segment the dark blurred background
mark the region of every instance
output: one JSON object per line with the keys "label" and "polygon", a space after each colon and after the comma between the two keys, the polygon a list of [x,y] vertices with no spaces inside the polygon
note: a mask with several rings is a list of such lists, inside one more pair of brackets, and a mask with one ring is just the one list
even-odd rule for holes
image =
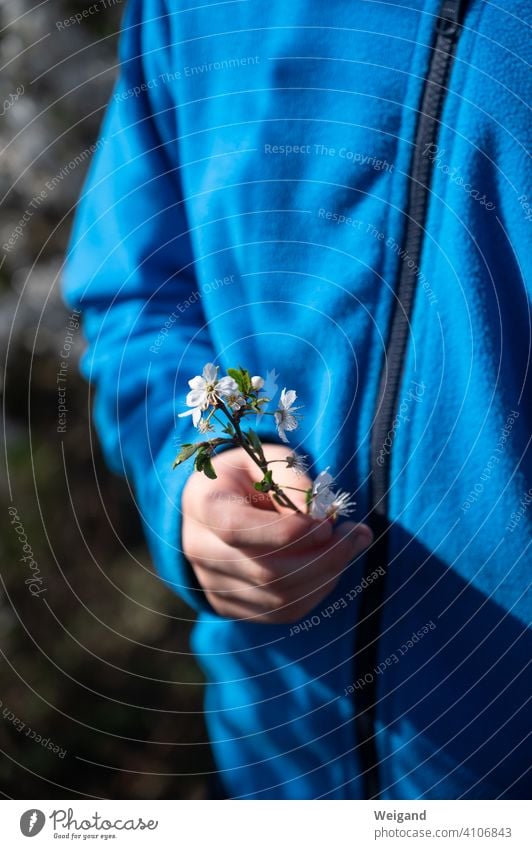
{"label": "dark blurred background", "polygon": [[[0,6],[0,39],[2,74],[0,113],[0,246],[0,339],[5,450],[0,478],[1,515],[0,572],[0,793],[10,798],[203,798],[211,763],[201,714],[202,680],[189,651],[190,611],[154,575],[127,485],[106,471],[90,421],[90,395],[77,370],[84,339],[61,302],[59,279],[72,216],[116,72],[117,35],[125,3],[108,0],[76,2],[4,0]],[[64,432],[58,432],[60,400],[68,410]],[[65,344],[71,347],[65,375],[59,369]],[[96,10],[76,21],[63,22],[91,7]]]}

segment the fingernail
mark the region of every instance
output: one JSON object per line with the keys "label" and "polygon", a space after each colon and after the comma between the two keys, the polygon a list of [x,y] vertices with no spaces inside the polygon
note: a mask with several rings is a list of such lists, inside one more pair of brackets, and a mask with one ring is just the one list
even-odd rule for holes
{"label": "fingernail", "polygon": [[371,530],[368,526],[364,525],[359,525],[353,533],[353,538],[357,545],[362,545],[365,549],[372,543],[373,539],[373,534]]}
{"label": "fingernail", "polygon": [[349,538],[353,547],[359,548],[362,544],[365,548],[371,543],[373,536],[371,531],[368,526],[351,522],[344,522],[339,527],[344,536]]}

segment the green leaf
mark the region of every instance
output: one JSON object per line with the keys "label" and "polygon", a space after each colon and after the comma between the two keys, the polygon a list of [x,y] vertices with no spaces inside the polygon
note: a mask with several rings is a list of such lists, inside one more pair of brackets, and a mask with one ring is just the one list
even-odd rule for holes
{"label": "green leaf", "polygon": [[311,487],[305,491],[305,503],[307,507],[311,505],[313,498],[313,488]]}
{"label": "green leaf", "polygon": [[269,492],[273,485],[273,479],[271,470],[267,470],[264,475],[262,481],[254,483],[254,487],[256,491],[263,492]]}
{"label": "green leaf", "polygon": [[196,471],[204,473],[209,479],[216,479],[217,477],[216,473],[211,461],[212,448],[210,447],[210,443],[201,443],[196,457],[195,466]]}
{"label": "green leaf", "polygon": [[250,444],[261,458],[264,456],[263,451],[262,444],[258,436],[254,430],[250,428],[246,433],[246,437],[247,437]]}
{"label": "green leaf", "polygon": [[240,369],[229,368],[227,371],[228,375],[234,379],[241,393],[247,396],[251,391],[251,377],[247,369],[239,368]]}
{"label": "green leaf", "polygon": [[235,381],[240,391],[243,392],[243,386],[244,380],[243,375],[241,369],[228,368],[227,371],[228,375],[232,377]]}
{"label": "green leaf", "polygon": [[222,432],[226,433],[231,436],[235,436],[235,431],[233,427],[229,422],[222,430]]}
{"label": "green leaf", "polygon": [[195,461],[194,466],[197,471],[201,472],[203,469],[203,465],[207,457],[204,446],[202,446],[198,451]]}
{"label": "green leaf", "polygon": [[194,444],[186,443],[181,445],[181,449],[174,462],[172,468],[174,469],[183,462],[187,460],[194,455],[199,448],[201,443]]}
{"label": "green leaf", "polygon": [[206,457],[202,469],[204,473],[208,478],[212,479],[216,479],[217,477],[214,467],[209,457]]}
{"label": "green leaf", "polygon": [[241,367],[241,371],[243,376],[243,388],[242,390],[245,395],[247,395],[251,392],[252,388],[251,380],[251,376],[248,370]]}

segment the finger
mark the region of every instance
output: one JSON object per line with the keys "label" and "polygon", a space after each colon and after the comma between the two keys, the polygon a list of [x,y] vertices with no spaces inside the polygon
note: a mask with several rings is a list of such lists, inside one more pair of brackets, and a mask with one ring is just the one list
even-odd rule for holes
{"label": "finger", "polygon": [[[256,561],[247,561],[248,575],[242,578],[223,572],[219,565],[214,569],[204,561],[192,563],[194,570],[210,604],[219,615],[240,619],[248,619],[260,622],[294,622],[304,617],[334,590],[344,570],[355,556],[368,545],[372,538],[371,531],[365,526],[348,523],[338,528],[334,542],[330,545],[329,557],[335,552],[334,562],[325,563],[323,556],[314,573],[306,572],[305,579],[289,586],[284,578],[278,579],[267,585],[251,584],[249,578],[258,574]],[[221,547],[219,541],[215,545],[215,559]],[[240,564],[247,563],[243,557]]]}
{"label": "finger", "polygon": [[320,586],[331,577],[335,577],[368,546],[372,538],[371,530],[366,526],[347,523],[336,528],[330,545],[295,555],[271,554],[258,555],[248,549],[237,550],[223,542],[216,534],[205,530],[190,519],[184,533],[184,550],[187,558],[220,575],[238,579],[251,586],[269,588],[277,593],[292,590],[303,593],[309,589]]}
{"label": "finger", "polygon": [[[305,491],[312,487],[312,480],[305,474],[288,467],[287,462],[293,461],[294,453],[288,446],[267,444],[262,447],[274,480],[282,488],[293,503],[304,513],[306,509]],[[246,452],[242,451],[229,451],[223,453],[216,458],[215,463],[216,468],[227,481],[231,480],[231,485],[237,484],[238,488],[245,487],[248,494],[257,493],[253,485],[262,478],[262,472]],[[281,511],[293,508],[279,505],[270,494],[259,501],[259,506],[266,509]]]}
{"label": "finger", "polygon": [[[213,533],[202,529],[202,533],[194,528],[190,519],[183,541],[184,553],[189,561],[196,563],[204,569],[229,578],[236,578],[244,582],[249,586],[258,588],[271,586],[276,589],[297,586],[305,581],[305,575],[313,558],[312,552],[305,556],[286,556],[278,555],[274,557],[269,555],[257,556],[253,552],[236,549],[228,545]],[[187,541],[189,531],[191,540]]]}
{"label": "finger", "polygon": [[[373,538],[371,531],[365,524],[344,523],[335,529],[330,544],[295,554],[269,553],[259,555],[248,549],[241,549],[237,567],[242,570],[242,577],[249,580],[258,586],[274,585],[278,587],[310,587],[339,574],[369,546]],[[230,547],[218,548],[218,557],[223,549],[225,556],[229,555]]]}
{"label": "finger", "polygon": [[219,615],[227,618],[253,621],[259,623],[290,623],[298,621],[306,615],[331,593],[339,580],[339,576],[322,583],[319,589],[308,590],[301,596],[271,594],[261,588],[253,588],[238,582],[227,582],[224,578],[222,585],[218,587],[215,573],[203,571],[201,567],[196,566],[196,572],[201,585],[205,587],[205,595],[213,610]]}
{"label": "finger", "polygon": [[373,540],[373,533],[367,525],[360,523],[344,522],[335,528],[332,538],[319,554],[312,568],[332,573],[337,569],[342,570],[346,564],[350,564],[367,549]]}
{"label": "finger", "polygon": [[247,621],[256,624],[277,624],[284,621],[281,614],[276,611],[269,612],[252,605],[247,605],[236,602],[229,598],[222,600],[215,597],[209,597],[207,594],[207,599],[217,615],[230,620]]}
{"label": "finger", "polygon": [[330,542],[308,551],[291,554],[274,554],[266,553],[259,556],[245,547],[240,553],[244,556],[249,555],[248,571],[257,570],[264,584],[281,580],[289,587],[298,583],[308,583],[313,581],[315,575],[329,576],[341,571],[354,560],[371,544],[373,537],[371,530],[367,525],[346,522],[334,529]]}
{"label": "finger", "polygon": [[325,551],[309,557],[292,558],[288,560],[291,571],[285,574],[280,573],[279,564],[275,563],[270,564],[251,561],[250,573],[258,574],[263,581],[262,586],[272,590],[285,599],[285,603],[296,602],[307,604],[309,599],[315,603],[332,591],[342,574],[368,546],[373,538],[368,526],[346,523],[337,528],[332,541]]}
{"label": "finger", "polygon": [[296,550],[307,549],[317,545],[322,545],[330,540],[332,535],[332,527],[329,521],[318,522],[309,516],[291,511],[284,513],[256,508],[247,503],[226,506],[231,493],[225,492],[225,498],[216,497],[216,493],[211,493],[207,498],[208,525],[226,544],[238,549],[247,548],[259,551],[280,552],[285,549]]}
{"label": "finger", "polygon": [[204,568],[223,576],[238,578],[251,586],[259,587],[274,584],[286,586],[293,586],[304,581],[306,571],[316,558],[315,549],[306,553],[294,555],[279,553],[273,555],[269,553],[264,554],[250,548],[238,549],[227,544],[215,533],[189,518],[183,530],[183,550],[188,560],[196,562]]}
{"label": "finger", "polygon": [[291,600],[266,589],[254,587],[242,581],[230,576],[223,576],[209,569],[205,569],[196,562],[193,567],[199,582],[203,589],[206,597],[211,606],[219,615],[238,619],[267,618],[272,620],[277,617],[286,606],[290,604]]}
{"label": "finger", "polygon": [[[189,516],[218,531],[220,537],[230,545],[240,547],[246,542],[260,550],[281,548],[293,545],[301,549],[329,539],[332,532],[328,523],[317,522],[309,516],[281,507],[273,502],[270,496],[259,493],[254,488],[254,482],[260,479],[261,473],[246,453],[239,449],[225,452],[213,460],[218,476],[216,480],[207,482],[195,472],[184,491],[183,508]],[[300,488],[310,487],[310,480],[305,477],[301,483],[295,471],[285,469],[285,462],[290,453],[284,446],[267,446],[268,457],[281,460],[275,474],[282,473],[282,483],[297,482]],[[304,507],[304,492],[290,491],[290,497],[299,498],[299,504]],[[280,521],[280,511],[287,521]],[[319,524],[323,524],[322,530],[316,530]]]}

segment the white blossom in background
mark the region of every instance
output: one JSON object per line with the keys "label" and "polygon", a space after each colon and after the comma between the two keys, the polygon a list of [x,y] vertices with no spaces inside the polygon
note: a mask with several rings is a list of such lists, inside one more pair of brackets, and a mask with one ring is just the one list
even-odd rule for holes
{"label": "white blossom in background", "polygon": [[268,410],[269,404],[276,396],[278,389],[278,385],[277,381],[279,376],[275,369],[267,371],[263,386],[259,388],[264,398],[267,399],[263,404],[261,408],[261,412],[258,413],[256,419],[256,425],[259,426],[265,412]]}
{"label": "white blossom in background", "polygon": [[206,419],[201,418],[197,425],[198,431],[203,434],[210,432],[214,432],[214,427],[210,421]]}
{"label": "white blossom in background", "polygon": [[235,411],[239,410],[246,405],[246,400],[242,394],[238,392],[231,393],[227,395],[225,399],[225,403],[229,406],[231,410]]}
{"label": "white blossom in background", "polygon": [[306,455],[298,455],[295,452],[287,456],[286,460],[287,468],[293,469],[298,475],[302,475],[308,472],[309,468]]}
{"label": "white blossom in background", "polygon": [[278,433],[281,439],[286,443],[289,441],[286,435],[286,431],[290,432],[298,428],[298,422],[295,413],[301,407],[295,407],[294,404],[297,398],[296,390],[287,390],[284,387],[280,396],[278,407],[274,415]]}

